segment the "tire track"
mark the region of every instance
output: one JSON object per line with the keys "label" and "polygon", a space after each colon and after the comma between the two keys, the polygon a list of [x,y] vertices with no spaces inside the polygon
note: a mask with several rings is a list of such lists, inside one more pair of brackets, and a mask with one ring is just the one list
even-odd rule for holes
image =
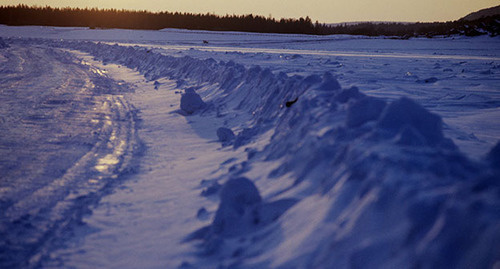
{"label": "tire track", "polygon": [[67,53],[54,49],[13,45],[10,49],[0,51],[8,60],[0,72],[0,111],[2,115],[0,141],[0,268],[35,268],[47,254],[70,234],[72,225],[79,225],[84,214],[88,213],[89,207],[94,204],[114,186],[120,182],[120,178],[133,168],[133,161],[140,147],[136,134],[136,111],[121,94],[126,88],[90,66],[83,65]]}

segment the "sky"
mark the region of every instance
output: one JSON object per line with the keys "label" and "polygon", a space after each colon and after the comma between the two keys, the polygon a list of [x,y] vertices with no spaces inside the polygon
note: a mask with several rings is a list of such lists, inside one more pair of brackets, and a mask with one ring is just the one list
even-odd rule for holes
{"label": "sky", "polygon": [[499,0],[372,0],[263,0],[125,0],[27,0],[23,1],[7,0],[0,0],[0,5],[14,5],[21,4],[58,7],[91,7],[159,11],[202,13],[211,13],[220,15],[231,14],[249,14],[271,16],[278,19],[283,18],[296,18],[309,16],[313,21],[317,20],[322,23],[355,22],[360,21],[379,21],[422,22],[455,20],[477,10],[499,5]]}

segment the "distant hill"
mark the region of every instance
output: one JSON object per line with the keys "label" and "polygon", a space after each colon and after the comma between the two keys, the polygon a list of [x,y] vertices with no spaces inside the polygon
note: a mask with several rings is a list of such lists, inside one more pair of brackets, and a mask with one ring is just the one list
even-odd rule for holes
{"label": "distant hill", "polygon": [[500,5],[493,7],[484,9],[471,13],[468,15],[460,19],[460,20],[471,21],[477,20],[483,18],[500,15]]}
{"label": "distant hill", "polygon": [[440,22],[419,22],[415,23],[409,22],[394,22],[374,21],[356,22],[334,23],[324,25],[329,28],[327,34],[346,34],[357,35],[380,36],[391,36],[403,38],[420,37],[448,36],[455,35],[476,36],[483,35],[496,36],[500,35],[500,5],[498,6],[480,10],[472,13],[460,19],[454,21]]}

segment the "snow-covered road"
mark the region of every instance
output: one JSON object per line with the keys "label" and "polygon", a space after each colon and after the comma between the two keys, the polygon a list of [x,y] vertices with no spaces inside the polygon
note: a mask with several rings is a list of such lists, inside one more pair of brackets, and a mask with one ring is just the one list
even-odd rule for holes
{"label": "snow-covered road", "polygon": [[[155,86],[153,82],[145,80],[142,75],[127,68],[112,64],[104,66],[84,54],[78,55],[101,70],[105,70],[110,77],[135,85],[135,93],[125,95],[140,112],[141,121],[139,135],[147,150],[142,158],[139,173],[120,186],[121,190],[103,198],[98,207],[83,221],[92,229],[83,228],[82,233],[89,233],[84,239],[78,238],[72,242],[66,242],[64,247],[52,254],[56,258],[43,267],[140,268],[175,268],[195,250],[188,244],[181,244],[185,237],[203,223],[196,215],[199,205],[204,203],[204,198],[199,195],[202,190],[200,180],[214,172],[214,168],[228,158],[228,151],[223,149],[217,141],[216,128],[223,121],[215,119],[206,119],[196,116],[187,118],[175,112],[179,106],[181,96],[176,90],[176,82],[165,79],[159,80],[160,86]],[[208,213],[202,219],[206,224],[209,220]]]}
{"label": "snow-covered road", "polygon": [[[500,220],[500,187],[499,183],[500,137],[497,121],[500,111],[500,51],[498,39],[417,39],[408,41],[365,38],[199,32],[176,30],[151,31],[99,30],[0,26],[9,48],[0,49],[1,149],[0,214],[0,266],[60,268],[406,268],[411,267],[488,268],[499,264]],[[108,41],[99,44],[75,39]],[[46,35],[54,39],[26,39]],[[210,47],[198,43],[209,39]]]}
{"label": "snow-covered road", "polygon": [[62,51],[34,46],[13,46],[2,51],[0,94],[1,101],[0,166],[2,173],[0,184],[0,210],[1,264],[10,267],[24,266],[30,263],[36,264],[41,256],[45,254],[49,245],[64,233],[68,226],[80,222],[89,205],[95,203],[113,185],[116,178],[133,167],[134,152],[138,147],[135,131],[136,120],[133,109],[121,94],[131,90],[109,79],[95,68],[76,62],[76,58]]}

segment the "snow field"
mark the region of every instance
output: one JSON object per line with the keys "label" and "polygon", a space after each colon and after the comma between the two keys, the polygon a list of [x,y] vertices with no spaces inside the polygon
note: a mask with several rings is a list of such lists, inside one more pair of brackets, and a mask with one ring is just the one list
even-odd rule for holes
{"label": "snow field", "polygon": [[[244,148],[248,157],[236,160],[227,171],[210,179],[221,184],[221,200],[212,223],[187,238],[200,241],[200,255],[209,255],[210,261],[222,266],[304,268],[354,267],[368,265],[375,267],[408,267],[416,265],[434,267],[492,266],[498,258],[494,250],[498,241],[499,216],[494,210],[498,205],[498,172],[496,165],[470,160],[459,151],[452,141],[443,135],[441,118],[406,97],[390,102],[366,96],[355,89],[343,89],[332,74],[301,76],[289,76],[283,73],[276,74],[257,66],[250,68],[230,62],[218,62],[212,59],[200,60],[188,57],[177,58],[158,54],[145,49],[78,42],[65,45],[91,54],[105,63],[114,62],[137,70],[151,81],[166,77],[177,81],[177,88],[188,89],[186,93],[193,93],[195,86],[207,105],[198,112],[202,118],[226,120],[225,128],[238,129],[233,145],[234,150]],[[264,203],[284,203],[270,210],[256,209],[260,206],[259,184],[275,190],[275,194],[264,195]],[[326,210],[310,211],[309,199],[318,200]],[[277,167],[267,174],[252,171],[268,164]],[[205,263],[202,259],[182,263],[184,267],[198,267]],[[310,215],[316,220],[312,223],[299,227],[295,226]],[[249,185],[244,192],[232,185]],[[284,104],[296,99],[290,107]],[[311,251],[302,250],[306,244]],[[276,200],[277,195],[287,202]],[[233,199],[232,194],[242,192]],[[274,244],[262,244],[271,240]],[[268,219],[261,225],[261,219]]]}
{"label": "snow field", "polygon": [[[6,40],[20,46],[36,45],[78,50],[93,56],[95,60],[74,51],[99,72],[107,71],[115,80],[123,80],[137,89],[135,93],[126,94],[124,98],[138,108],[142,122],[138,132],[147,149],[141,160],[139,172],[112,194],[103,197],[69,242],[43,261],[45,267],[70,267],[171,268],[348,268],[359,267],[382,268],[427,267],[452,268],[488,268],[497,265],[500,236],[498,149],[500,144],[489,150],[498,138],[491,123],[498,109],[495,59],[481,72],[481,64],[457,63],[475,69],[466,71],[463,79],[477,85],[466,88],[482,91],[464,95],[452,91],[438,92],[445,85],[457,88],[459,79],[448,80],[423,68],[402,78],[393,77],[394,64],[413,62],[408,55],[383,67],[376,61],[364,56],[355,61],[316,62],[304,53],[278,55],[282,64],[272,67],[276,60],[272,54],[210,52],[198,50],[172,54],[163,48],[146,48],[77,41],[23,40]],[[463,138],[469,146],[467,154],[455,146],[458,134],[436,114],[423,107],[419,103],[447,116],[446,120],[456,118],[453,127],[470,128],[474,121],[488,138],[487,150],[472,150],[477,140],[466,132]],[[436,69],[445,74],[454,61],[443,60]],[[313,43],[291,42],[291,46],[307,47]],[[387,68],[389,74],[369,73],[379,68]],[[375,49],[384,50],[387,41],[381,40]],[[353,65],[349,69],[336,73],[345,63]],[[266,40],[254,47],[274,46]],[[392,82],[397,89],[386,89]],[[407,44],[419,44],[419,40]]]}

